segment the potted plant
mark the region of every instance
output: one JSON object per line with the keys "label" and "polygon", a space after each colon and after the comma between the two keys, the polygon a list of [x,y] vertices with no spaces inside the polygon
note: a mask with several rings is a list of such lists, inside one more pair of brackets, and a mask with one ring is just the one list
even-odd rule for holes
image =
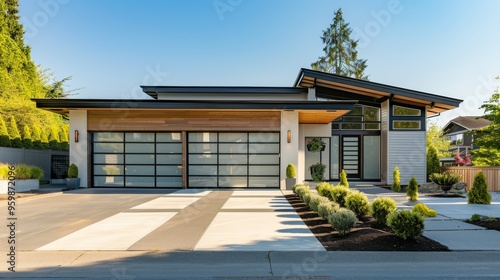
{"label": "potted plant", "polygon": [[307,147],[308,151],[313,152],[320,152],[325,150],[326,144],[320,137],[316,137],[312,139],[307,141]]}
{"label": "potted plant", "polygon": [[462,176],[458,174],[454,173],[449,173],[445,172],[443,173],[432,173],[429,177],[430,180],[434,183],[440,186],[446,195],[447,194],[454,184],[459,183],[462,177]]}
{"label": "potted plant", "polygon": [[66,185],[68,189],[76,189],[80,187],[80,178],[78,178],[78,167],[73,163],[69,166],[68,171],[68,175],[66,179]]}
{"label": "potted plant", "polygon": [[315,163],[309,167],[313,180],[317,182],[321,182],[323,180],[325,171],[326,171],[326,165],[325,165],[321,163]]}
{"label": "potted plant", "polygon": [[291,163],[289,163],[286,169],[286,188],[287,190],[291,190],[296,183],[296,170],[295,166]]}

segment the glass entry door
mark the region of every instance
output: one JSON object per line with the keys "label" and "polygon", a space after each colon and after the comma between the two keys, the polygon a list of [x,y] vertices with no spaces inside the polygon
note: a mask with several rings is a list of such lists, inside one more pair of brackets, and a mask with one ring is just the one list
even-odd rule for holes
{"label": "glass entry door", "polygon": [[361,175],[360,168],[360,136],[342,136],[342,167],[349,178],[360,178],[360,173]]}

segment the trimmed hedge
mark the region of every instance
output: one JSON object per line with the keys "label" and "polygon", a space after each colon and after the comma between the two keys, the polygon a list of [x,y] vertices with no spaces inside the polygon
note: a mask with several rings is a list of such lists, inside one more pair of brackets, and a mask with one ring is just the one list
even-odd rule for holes
{"label": "trimmed hedge", "polygon": [[308,204],[309,208],[315,212],[318,212],[318,205],[321,203],[328,203],[330,202],[328,198],[321,196],[317,194],[311,194],[311,196],[310,200]]}
{"label": "trimmed hedge", "polygon": [[330,201],[328,202],[323,202],[318,205],[318,210],[317,212],[319,216],[325,219],[329,219],[328,218],[332,213],[337,212],[340,208],[340,207],[337,203]]}
{"label": "trimmed hedge", "polygon": [[387,223],[387,219],[389,215],[397,210],[397,205],[394,199],[386,197],[380,197],[375,199],[374,199],[371,205],[371,211],[372,215],[376,220],[379,224],[385,224]]}

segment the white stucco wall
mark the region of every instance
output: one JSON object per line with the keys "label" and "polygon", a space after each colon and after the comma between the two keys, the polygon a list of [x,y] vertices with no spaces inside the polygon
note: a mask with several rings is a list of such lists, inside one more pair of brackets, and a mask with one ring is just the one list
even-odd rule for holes
{"label": "white stucco wall", "polygon": [[[88,187],[88,142],[87,119],[87,110],[70,110],[70,164],[73,163],[77,165],[79,172],[79,177],[81,178],[81,182],[80,187]],[[77,144],[75,141],[75,130],[78,130],[79,134],[79,141]]]}
{"label": "white stucco wall", "polygon": [[[280,176],[280,188],[285,190],[286,186],[286,169],[288,164],[291,163],[296,167],[298,173],[299,173],[298,166],[299,158],[298,154],[299,144],[299,126],[298,122],[299,116],[298,112],[292,111],[282,111],[281,118],[281,142],[280,161],[281,165]],[[290,130],[291,136],[291,140],[288,144],[287,138],[288,130]]]}
{"label": "white stucco wall", "polygon": [[[305,137],[325,137],[330,138],[332,135],[332,127],[331,123],[327,124],[299,124],[299,141],[298,154],[297,179],[298,183],[305,181],[305,172],[306,168],[305,163],[305,152],[306,148]],[[323,158],[323,163],[327,165],[327,170],[329,170],[329,158]],[[325,156],[330,156],[327,152]]]}

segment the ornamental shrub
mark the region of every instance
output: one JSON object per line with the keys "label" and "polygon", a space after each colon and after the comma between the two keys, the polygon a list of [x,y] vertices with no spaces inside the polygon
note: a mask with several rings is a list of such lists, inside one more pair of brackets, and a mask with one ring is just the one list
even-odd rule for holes
{"label": "ornamental shrub", "polygon": [[295,166],[291,163],[290,162],[287,166],[286,171],[286,178],[296,178],[296,171]]}
{"label": "ornamental shrub", "polygon": [[20,133],[18,129],[16,121],[14,116],[12,115],[7,125],[7,127],[9,134],[10,138],[11,146],[17,148],[22,148],[22,142]]}
{"label": "ornamental shrub", "polygon": [[31,166],[30,171],[30,177],[33,179],[37,179],[39,180],[43,178],[44,174],[43,170],[40,167],[36,166]]}
{"label": "ornamental shrub", "polygon": [[0,114],[0,146],[5,147],[11,147],[10,138],[5,122],[2,116]]}
{"label": "ornamental shrub", "polygon": [[330,202],[328,198],[321,196],[317,194],[313,194],[312,193],[311,198],[308,204],[309,208],[315,212],[318,212],[318,205],[321,203],[328,203]]}
{"label": "ornamental shrub", "polygon": [[301,200],[305,202],[305,196],[306,194],[310,194],[312,192],[307,188],[303,188],[302,190],[302,187],[299,191],[299,196]]}
{"label": "ornamental shrub", "polygon": [[[30,165],[22,164],[17,164],[19,165],[15,165],[15,178],[19,180],[34,179],[38,179],[38,180],[42,178],[44,174],[42,169],[39,167]],[[0,177],[4,179],[8,179],[8,165],[2,165],[1,168]]]}
{"label": "ornamental shrub", "polygon": [[347,179],[347,175],[344,170],[345,169],[342,169],[340,175],[340,181],[339,186],[344,186],[348,188],[349,188],[349,184]]}
{"label": "ornamental shrub", "polygon": [[22,141],[23,147],[29,149],[33,148],[32,137],[31,131],[29,127],[30,126],[25,125],[23,128]]}
{"label": "ornamental shrub", "polygon": [[293,186],[292,189],[293,193],[297,194],[298,196],[300,191],[300,190],[304,188],[308,188],[303,184],[297,184]]}
{"label": "ornamental shrub", "polygon": [[316,191],[317,191],[319,195],[326,197],[329,197],[329,190],[331,187],[335,187],[333,185],[327,182],[320,182],[322,183],[318,183],[316,187]]}
{"label": "ornamental shrub", "polygon": [[423,233],[424,225],[424,218],[420,214],[413,212],[409,210],[403,210],[394,212],[388,216],[387,221],[387,225],[394,231],[395,235],[405,240],[419,236]]}
{"label": "ornamental shrub", "polygon": [[302,197],[301,196],[303,202],[307,205],[309,206],[309,203],[312,197],[312,193],[308,192],[307,192],[305,193],[304,193]]}
{"label": "ornamental shrub", "polygon": [[401,189],[400,176],[400,172],[398,166],[396,166],[393,172],[393,182],[391,188],[392,191],[399,192]]}
{"label": "ornamental shrub", "polygon": [[318,210],[317,212],[319,216],[325,219],[328,219],[329,216],[340,209],[340,207],[337,203],[330,201],[328,202],[323,202],[318,205]]}
{"label": "ornamental shrub", "polygon": [[485,175],[484,175],[481,170],[474,178],[473,185],[471,189],[467,194],[469,204],[491,204],[492,197],[490,193],[488,192],[488,188]]}
{"label": "ornamental shrub", "polygon": [[350,189],[344,186],[340,186],[340,185],[329,189],[331,190],[330,191],[330,197],[334,202],[338,203],[341,207],[345,207],[345,197],[349,194],[350,190]]}
{"label": "ornamental shrub", "polygon": [[441,172],[440,163],[438,155],[438,151],[434,145],[430,145],[427,150],[427,177],[428,179],[430,175],[434,173],[439,173]]}
{"label": "ornamental shrub", "polygon": [[407,192],[407,196],[408,196],[410,201],[414,201],[418,200],[418,183],[416,179],[412,176],[410,180],[406,190]]}
{"label": "ornamental shrub", "polygon": [[329,223],[331,224],[333,229],[339,232],[339,235],[344,236],[354,227],[358,220],[355,214],[355,213],[350,210],[343,208],[341,208],[337,211],[332,213],[328,218]]}
{"label": "ornamental shrub", "polygon": [[437,216],[437,212],[435,210],[431,209],[426,205],[422,203],[417,203],[419,204],[414,205],[412,209],[412,212],[420,214],[423,217],[435,217]]}
{"label": "ornamental shrub", "polygon": [[78,167],[73,163],[69,166],[68,171],[68,178],[78,178]]}
{"label": "ornamental shrub", "polygon": [[397,210],[397,205],[394,199],[386,197],[381,197],[374,199],[371,205],[371,212],[373,216],[379,224],[386,224],[387,222],[387,218],[389,215]]}
{"label": "ornamental shrub", "polygon": [[364,193],[357,191],[351,191],[345,198],[345,202],[346,208],[354,212],[358,218],[368,214],[369,212],[370,207],[369,206],[369,202],[367,197]]}
{"label": "ornamental shrub", "polygon": [[477,214],[473,214],[469,220],[469,222],[477,222],[481,221],[482,217],[481,219],[481,215]]}

